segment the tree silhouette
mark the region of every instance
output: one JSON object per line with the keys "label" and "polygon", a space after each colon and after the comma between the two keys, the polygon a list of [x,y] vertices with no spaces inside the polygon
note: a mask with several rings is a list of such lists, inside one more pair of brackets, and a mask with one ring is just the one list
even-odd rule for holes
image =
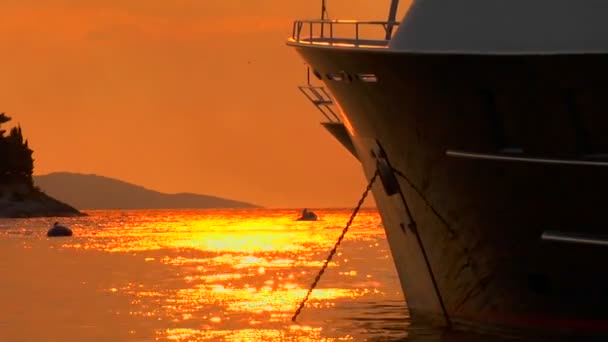
{"label": "tree silhouette", "polygon": [[22,131],[20,126],[13,127],[10,131],[8,135],[5,135],[6,131],[1,129],[1,125],[10,121],[11,118],[0,112],[0,184],[25,184],[31,187],[33,186],[32,178],[33,168],[33,159],[32,157],[33,151],[29,148],[27,140],[23,139]]}
{"label": "tree silhouette", "polygon": [[[12,119],[4,114],[6,113],[0,113],[0,126],[4,123],[5,123],[11,120]],[[1,130],[0,128],[0,137],[3,137],[5,130]]]}

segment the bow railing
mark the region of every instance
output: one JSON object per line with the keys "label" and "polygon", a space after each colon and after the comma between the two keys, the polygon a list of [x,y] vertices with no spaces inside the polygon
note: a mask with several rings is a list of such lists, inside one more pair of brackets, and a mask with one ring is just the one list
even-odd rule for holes
{"label": "bow railing", "polygon": [[[394,21],[367,21],[345,20],[298,20],[294,22],[293,27],[291,41],[296,43],[305,44],[315,44],[335,46],[345,46],[387,48],[393,33],[394,28],[398,26],[400,22]],[[381,34],[381,39],[374,38]]]}

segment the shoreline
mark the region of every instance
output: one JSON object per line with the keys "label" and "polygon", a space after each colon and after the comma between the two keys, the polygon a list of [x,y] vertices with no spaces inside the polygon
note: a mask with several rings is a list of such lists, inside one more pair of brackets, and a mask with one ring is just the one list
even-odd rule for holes
{"label": "shoreline", "polygon": [[24,186],[12,185],[10,186],[0,186],[0,218],[25,218],[48,217],[76,217],[87,216],[87,214],[81,212],[73,207],[54,198],[35,188]]}

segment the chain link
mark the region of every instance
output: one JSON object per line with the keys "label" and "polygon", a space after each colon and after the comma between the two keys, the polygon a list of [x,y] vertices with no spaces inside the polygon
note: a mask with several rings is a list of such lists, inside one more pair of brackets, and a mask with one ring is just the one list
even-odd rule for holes
{"label": "chain link", "polygon": [[321,269],[315,278],[306,295],[299,305],[299,306],[292,317],[291,321],[295,322],[298,316],[301,312],[305,304],[308,300],[310,295],[317,285],[337,250],[343,239],[353,222],[365,200],[379,174],[377,168],[373,176],[370,180],[362,196],[357,205],[353,211],[346,225],[333,248],[330,252],[323,265]]}

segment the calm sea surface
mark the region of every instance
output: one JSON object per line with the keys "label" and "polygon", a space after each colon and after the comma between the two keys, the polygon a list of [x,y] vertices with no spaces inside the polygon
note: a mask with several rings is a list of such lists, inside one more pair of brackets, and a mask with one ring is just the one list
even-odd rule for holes
{"label": "calm sea surface", "polygon": [[155,210],[151,211],[91,211],[88,217],[62,220],[74,230],[75,237],[47,239],[46,234],[54,219],[32,219],[0,220],[0,341],[114,341],[148,341],[152,340],[201,341],[209,340],[242,341],[294,340],[301,341],[364,340],[368,338],[400,339],[407,336],[407,313],[399,283],[378,214],[373,210],[360,213],[330,266],[294,325],[291,317],[347,221],[351,211],[318,211],[320,222],[295,222],[298,212],[294,210]]}
{"label": "calm sea surface", "polygon": [[482,337],[456,335],[411,327],[403,296],[377,211],[367,211],[359,214],[329,267],[295,325],[290,319],[350,216],[350,210],[316,210],[321,220],[314,222],[295,222],[298,212],[294,210],[156,210],[152,211],[91,211],[87,217],[62,220],[74,230],[75,237],[47,239],[46,232],[54,219],[0,219],[0,341],[345,341],[486,341],[495,340]]}

